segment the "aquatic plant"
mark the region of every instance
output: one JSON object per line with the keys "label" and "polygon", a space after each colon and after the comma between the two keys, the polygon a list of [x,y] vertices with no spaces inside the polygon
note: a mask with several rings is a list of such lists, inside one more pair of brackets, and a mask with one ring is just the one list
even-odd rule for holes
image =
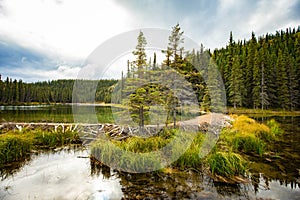
{"label": "aquatic plant", "polygon": [[[117,165],[125,170],[127,166],[134,166],[130,169],[137,170],[150,168],[148,169],[159,169],[163,159],[176,160],[171,166],[176,167],[184,168],[191,167],[199,167],[201,162],[199,152],[204,136],[200,131],[197,135],[193,133],[184,132],[173,129],[166,129],[159,135],[147,138],[135,137],[130,137],[123,141],[110,140],[108,143],[107,139],[99,139],[91,144],[91,154],[100,160],[104,163],[112,165]],[[153,153],[165,147],[163,154],[165,155],[160,155],[159,152]],[[191,146],[186,146],[186,141],[192,141]],[[175,136],[180,136],[176,140]],[[171,143],[173,144],[170,146],[166,146]],[[124,149],[127,153],[123,154]]]}
{"label": "aquatic plant", "polygon": [[80,143],[79,137],[77,132],[65,131],[67,132],[56,132],[47,130],[37,129],[23,129],[21,132],[12,130],[5,133],[0,134],[0,164],[3,164],[19,160],[20,159],[27,155],[33,150],[37,150],[41,148],[41,147],[46,148],[53,148],[59,146],[76,143]]}
{"label": "aquatic plant", "polygon": [[272,119],[268,121],[267,120],[267,125],[270,129],[272,135],[276,137],[277,136],[281,135],[283,132],[283,131],[280,127],[279,123],[277,122],[273,119]]}
{"label": "aquatic plant", "polygon": [[203,160],[202,159],[199,154],[202,147],[203,141],[205,137],[204,133],[198,132],[192,143],[188,148],[179,158],[173,165],[174,166],[182,168],[188,168],[190,167],[195,168],[199,168],[201,165]]}
{"label": "aquatic plant", "polygon": [[230,150],[237,151],[247,153],[256,153],[261,156],[266,150],[269,142],[276,140],[279,134],[281,129],[276,121],[272,120],[266,124],[261,124],[250,118],[244,115],[240,116],[234,116],[233,127],[224,129],[221,134],[220,139]]}
{"label": "aquatic plant", "polygon": [[77,132],[67,131],[63,132],[45,131],[40,130],[36,130],[34,134],[35,145],[39,145],[48,147],[52,147],[61,146],[73,143],[78,143],[79,141],[80,140],[78,135]]}
{"label": "aquatic plant", "polygon": [[[131,137],[122,141],[106,138],[101,138],[91,144],[91,153],[104,164],[109,164],[111,168],[118,167],[126,170],[129,165],[132,172],[139,172],[140,169],[159,169],[161,167],[161,157],[164,156],[176,161],[169,166],[176,169],[184,169],[193,168],[197,170],[202,169],[202,166],[208,166],[212,174],[228,177],[238,175],[244,175],[248,167],[248,162],[243,158],[242,154],[259,154],[261,157],[266,150],[269,142],[276,139],[278,129],[278,124],[274,121],[269,122],[268,125],[261,124],[250,118],[242,115],[243,116],[234,116],[234,120],[231,128],[224,128],[217,143],[208,156],[204,158],[200,156],[201,149],[206,135],[200,132],[196,133],[191,133],[174,129],[165,129],[158,135],[147,138],[135,137]],[[169,142],[173,142],[172,149],[166,149],[165,153],[166,155],[152,154],[151,153],[168,146]],[[176,135],[180,135],[184,136],[182,140],[173,140]],[[192,140],[192,143],[184,148],[182,148],[187,140]],[[125,150],[129,153],[124,154],[121,152]]]}
{"label": "aquatic plant", "polygon": [[242,156],[236,153],[232,152],[223,152],[217,151],[213,153],[207,158],[207,159],[210,169],[213,174],[217,174],[225,177],[229,177],[235,175],[243,175],[246,171],[246,162],[242,157]]}
{"label": "aquatic plant", "polygon": [[3,137],[3,135],[1,135],[0,140],[0,165],[6,163],[16,161],[20,158],[25,156],[30,152],[32,145],[31,141],[20,137],[10,135],[6,137]]}

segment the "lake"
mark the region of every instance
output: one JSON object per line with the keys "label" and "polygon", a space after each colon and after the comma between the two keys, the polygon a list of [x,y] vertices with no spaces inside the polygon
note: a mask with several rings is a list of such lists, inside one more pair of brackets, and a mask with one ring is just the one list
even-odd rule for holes
{"label": "lake", "polygon": [[[29,158],[6,169],[1,169],[0,199],[96,199],[116,199],[127,198],[134,199],[138,198],[145,199],[170,199],[174,198],[181,199],[292,199],[300,199],[300,117],[284,116],[275,116],[269,117],[253,116],[256,120],[264,122],[274,117],[285,131],[282,140],[271,145],[272,151],[274,155],[272,160],[262,160],[256,157],[250,157],[257,162],[250,171],[251,175],[250,182],[245,184],[226,184],[213,181],[208,175],[197,173],[194,169],[173,173],[132,174],[117,172],[107,167],[100,168],[93,165],[88,157],[89,153],[88,148],[73,146],[34,154]],[[72,109],[68,106],[61,106],[16,107],[1,107],[1,121],[47,121],[56,122],[63,118],[67,122],[72,122]],[[107,119],[113,120],[109,107],[102,107],[96,107],[97,116],[106,115]]]}
{"label": "lake", "polygon": [[[74,122],[74,116],[72,110],[72,105],[35,105],[31,106],[0,106],[0,121],[3,122],[57,122],[70,123]],[[99,105],[95,106],[91,105],[81,105],[80,108],[85,110],[91,113],[95,112],[99,123],[109,123],[114,122],[112,112],[110,106],[103,106]]]}

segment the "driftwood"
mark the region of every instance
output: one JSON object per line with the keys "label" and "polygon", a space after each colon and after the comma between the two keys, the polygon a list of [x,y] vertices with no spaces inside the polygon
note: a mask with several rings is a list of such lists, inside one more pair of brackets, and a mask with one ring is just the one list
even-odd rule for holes
{"label": "driftwood", "polygon": [[55,132],[60,132],[64,133],[68,131],[74,132],[75,131],[79,133],[80,137],[83,141],[84,144],[88,144],[94,140],[101,135],[105,135],[110,139],[120,140],[124,140],[129,137],[135,136],[146,136],[148,137],[156,134],[163,129],[160,126],[159,130],[156,126],[145,126],[142,130],[138,127],[125,126],[121,126],[113,124],[85,124],[63,123],[14,123],[10,122],[8,123],[4,123],[0,124],[0,129],[2,133],[6,132],[10,130],[13,130],[17,132],[21,132],[25,129],[33,130],[38,128],[42,130],[50,131]]}
{"label": "driftwood", "polygon": [[[78,132],[79,136],[83,140],[83,144],[89,144],[93,141],[100,137],[104,136],[109,139],[120,140],[124,140],[128,138],[133,136],[148,137],[156,135],[160,133],[163,129],[164,125],[147,125],[142,128],[138,127],[128,126],[123,126],[112,124],[89,124],[67,123],[14,123],[10,122],[0,124],[0,134],[10,130],[21,132],[25,129],[33,130],[38,128],[42,130],[57,132],[59,131],[63,133],[67,131]],[[210,119],[211,117],[210,115],[206,115],[195,118],[190,120],[184,121],[179,121],[179,129],[186,131],[192,131],[211,132],[218,135],[222,128],[230,126],[230,118],[224,115],[218,115],[214,114],[213,116],[216,121],[212,124]]]}

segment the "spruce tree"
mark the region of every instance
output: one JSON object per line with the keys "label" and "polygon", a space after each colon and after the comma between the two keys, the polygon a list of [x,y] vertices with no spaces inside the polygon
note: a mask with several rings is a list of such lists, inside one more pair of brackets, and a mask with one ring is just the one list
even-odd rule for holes
{"label": "spruce tree", "polygon": [[137,70],[138,78],[143,78],[143,75],[145,67],[147,63],[147,58],[145,50],[145,47],[147,43],[143,33],[141,30],[137,39],[137,43],[135,51],[132,52],[135,57],[136,55],[136,60],[132,62],[136,66]]}
{"label": "spruce tree", "polygon": [[289,109],[289,97],[288,80],[286,66],[286,61],[283,57],[283,54],[280,48],[278,51],[277,67],[278,73],[277,71],[278,77],[277,75],[278,93],[278,102],[281,108],[285,110]]}
{"label": "spruce tree", "polygon": [[229,82],[229,86],[228,84],[229,90],[229,96],[228,96],[230,100],[229,100],[231,104],[233,104],[235,110],[237,107],[238,106],[242,106],[242,91],[243,83],[242,78],[243,80],[243,75],[240,62],[240,59],[238,55],[235,55],[233,59],[233,63],[232,68],[228,82]]}
{"label": "spruce tree", "polygon": [[255,56],[257,49],[257,41],[254,32],[252,32],[252,37],[249,44],[248,51],[247,60],[247,64],[245,72],[245,86],[247,90],[245,102],[246,102],[246,106],[249,107],[253,106],[252,92],[253,88],[253,70],[255,62]]}
{"label": "spruce tree", "polygon": [[254,61],[253,72],[253,85],[252,92],[253,106],[256,110],[260,105],[261,101],[260,97],[261,89],[261,63],[258,52],[257,50],[255,53]]}

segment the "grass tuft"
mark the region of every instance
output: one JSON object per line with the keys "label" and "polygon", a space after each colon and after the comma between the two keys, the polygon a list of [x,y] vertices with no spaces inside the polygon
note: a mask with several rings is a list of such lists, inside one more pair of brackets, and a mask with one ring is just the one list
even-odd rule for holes
{"label": "grass tuft", "polygon": [[78,143],[80,142],[77,132],[73,132],[69,131],[65,132],[55,132],[47,130],[37,129],[31,130],[33,129],[25,129],[21,132],[9,131],[5,133],[0,134],[0,165],[19,160],[23,158],[31,152],[31,150],[35,150],[41,148],[41,147],[46,148],[52,148],[69,144]]}
{"label": "grass tuft", "polygon": [[209,156],[207,160],[210,167],[210,169],[213,174],[217,174],[225,177],[229,177],[235,175],[244,175],[244,174],[246,170],[246,162],[242,157],[242,156],[236,153],[232,152],[214,152]]}

